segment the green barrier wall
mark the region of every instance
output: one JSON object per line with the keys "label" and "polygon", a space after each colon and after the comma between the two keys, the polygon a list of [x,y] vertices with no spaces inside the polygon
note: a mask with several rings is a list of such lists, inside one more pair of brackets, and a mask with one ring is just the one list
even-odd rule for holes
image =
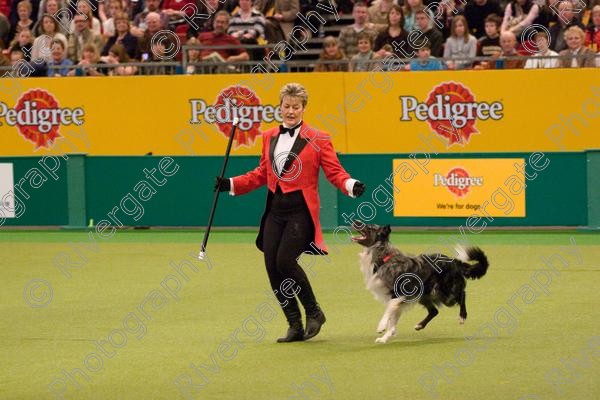
{"label": "green barrier wall", "polygon": [[[92,218],[96,224],[102,220],[117,221],[127,226],[201,226],[206,225],[213,197],[212,189],[215,176],[222,166],[222,157],[172,157],[173,162],[160,156],[86,157],[82,155],[69,155],[68,162],[57,156],[61,163],[56,170],[57,179],[53,179],[38,163],[40,157],[3,157],[0,161],[14,163],[15,183],[36,167],[47,179],[39,188],[32,188],[28,179],[24,186],[31,198],[24,200],[26,211],[19,219],[6,219],[4,226],[52,225],[82,227]],[[600,152],[569,153],[545,153],[551,164],[534,180],[529,182],[526,194],[526,218],[495,218],[489,226],[600,226]],[[322,224],[329,229],[346,224],[341,214],[360,216],[359,205],[364,202],[374,202],[371,197],[372,191],[390,176],[393,158],[407,158],[408,154],[384,155],[340,155],[340,159],[351,175],[365,182],[369,189],[367,195],[357,200],[346,197],[332,187],[321,177]],[[237,198],[222,193],[214,226],[257,226],[264,208],[266,189],[262,188],[254,192]],[[464,224],[466,218],[397,218],[378,206],[374,222],[392,224],[398,226],[454,226]],[[256,167],[259,158],[255,156],[237,156],[229,160],[227,176],[240,174]],[[530,153],[443,154],[435,158],[482,158],[528,157]],[[164,176],[160,171],[162,167],[171,176]]]}

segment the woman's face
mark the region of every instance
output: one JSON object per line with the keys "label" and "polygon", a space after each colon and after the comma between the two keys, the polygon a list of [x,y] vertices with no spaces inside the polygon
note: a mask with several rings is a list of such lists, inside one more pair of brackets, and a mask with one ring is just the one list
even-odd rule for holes
{"label": "woman's face", "polygon": [[124,19],[117,19],[115,22],[115,27],[116,31],[120,33],[127,32],[129,29],[128,21]]}
{"label": "woman's face", "polygon": [[42,25],[42,30],[47,34],[51,34],[55,33],[55,25],[53,21],[52,17],[46,16],[43,18]]}
{"label": "woman's face", "polygon": [[121,10],[119,3],[114,2],[110,4],[109,10],[110,16],[114,16],[117,12]]}
{"label": "woman's face", "polygon": [[335,56],[338,52],[338,47],[337,43],[328,43],[324,48],[327,55],[331,57]]}
{"label": "woman's face", "polygon": [[58,4],[56,0],[48,0],[46,3],[46,11],[48,14],[55,15],[58,10]]}
{"label": "woman's face", "polygon": [[595,27],[600,27],[600,12],[595,12],[592,16],[592,21]]}
{"label": "woman's face", "polygon": [[422,0],[408,0],[408,4],[412,10],[418,6],[422,5]]}
{"label": "woman's face", "polygon": [[575,50],[579,49],[582,45],[582,39],[580,35],[578,33],[574,32],[570,32],[566,35],[565,39],[567,43],[567,45],[571,50]]}
{"label": "woman's face", "polygon": [[85,50],[84,49],[82,58],[85,60],[86,60],[91,63],[95,62],[94,57],[94,53],[88,50]]}
{"label": "woman's face", "polygon": [[26,7],[19,7],[17,11],[19,19],[23,20],[27,20],[30,16],[31,13],[30,12]]}
{"label": "woman's face", "polygon": [[81,13],[85,15],[89,15],[90,9],[90,7],[87,2],[83,1],[80,1],[78,4],[78,9]]}
{"label": "woman's face", "polygon": [[395,25],[399,25],[401,19],[401,15],[397,10],[393,9],[389,12],[389,17],[388,17],[390,25],[397,26]]}
{"label": "woman's face", "polygon": [[455,34],[460,37],[464,36],[465,31],[465,27],[462,21],[457,21],[457,22],[455,26]]}
{"label": "woman's face", "polygon": [[300,98],[288,96],[284,96],[281,103],[281,110],[283,121],[288,127],[292,127],[297,125],[302,120],[305,109]]}
{"label": "woman's face", "polygon": [[32,35],[30,31],[28,30],[24,30],[26,31],[22,31],[19,33],[18,40],[19,44],[22,46],[31,42],[32,40]]}

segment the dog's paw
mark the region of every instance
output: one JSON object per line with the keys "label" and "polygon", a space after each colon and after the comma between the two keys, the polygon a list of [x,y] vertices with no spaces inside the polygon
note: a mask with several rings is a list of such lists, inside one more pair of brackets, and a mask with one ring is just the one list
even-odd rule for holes
{"label": "dog's paw", "polygon": [[376,339],[375,342],[375,343],[379,343],[383,344],[387,343],[387,342],[389,338],[385,335],[381,337]]}
{"label": "dog's paw", "polygon": [[420,324],[415,325],[414,329],[418,331],[423,329],[425,327],[419,323]]}
{"label": "dog's paw", "polygon": [[464,324],[466,320],[465,318],[461,317],[460,316],[458,320],[460,325],[464,325]]}

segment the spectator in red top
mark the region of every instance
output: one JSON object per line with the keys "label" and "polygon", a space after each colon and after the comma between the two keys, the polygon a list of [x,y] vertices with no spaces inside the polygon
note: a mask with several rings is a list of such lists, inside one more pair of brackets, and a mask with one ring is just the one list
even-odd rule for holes
{"label": "spectator in red top", "polygon": [[181,17],[185,14],[191,17],[194,13],[194,8],[190,7],[186,9],[185,13],[181,11],[186,5],[190,4],[195,6],[197,1],[191,0],[163,0],[162,6],[161,8],[165,14],[167,14],[171,19],[175,19]]}
{"label": "spectator in red top", "polygon": [[595,53],[600,51],[600,4],[593,7],[591,14],[591,22],[586,31],[585,42],[585,46],[592,49]]}
{"label": "spectator in red top", "polygon": [[[226,33],[228,29],[230,16],[226,11],[218,11],[214,18],[213,31],[200,33],[198,38],[201,44],[205,46],[224,46],[228,45],[237,46],[241,45],[240,41],[232,36]],[[243,48],[225,48],[221,49],[201,49],[201,59],[213,58],[216,52],[225,61],[245,61],[249,60],[249,55]]]}

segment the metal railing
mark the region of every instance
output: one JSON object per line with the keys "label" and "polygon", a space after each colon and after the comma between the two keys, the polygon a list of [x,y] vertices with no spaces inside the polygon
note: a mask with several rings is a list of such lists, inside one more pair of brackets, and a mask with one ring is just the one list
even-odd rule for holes
{"label": "metal railing", "polygon": [[[109,76],[136,75],[216,74],[229,74],[263,72],[312,72],[317,64],[328,66],[335,66],[339,69],[347,69],[351,60],[316,60],[312,59],[302,60],[294,59],[296,54],[275,54],[273,45],[268,45],[236,46],[193,46],[183,45],[181,51],[181,60],[170,60],[135,62],[116,64],[101,63],[85,66],[80,65],[60,66],[45,66],[21,60],[16,65],[0,67],[0,74],[4,77],[21,77],[48,76],[48,71],[54,71],[58,74],[72,76],[88,76],[92,75]],[[447,70],[449,65],[458,65],[458,69],[504,69],[510,62],[519,61],[523,64],[534,56],[524,56],[497,57],[434,58]],[[253,60],[232,62],[206,61],[190,62],[187,52],[191,49],[216,51],[224,49],[241,49],[255,51]],[[386,58],[359,62],[362,65],[366,65],[368,70],[400,71],[417,58],[386,57]],[[535,57],[540,60],[573,60],[573,55],[557,56]],[[600,52],[594,55],[594,62],[596,67],[600,66]],[[296,52],[302,52],[302,49],[295,48]],[[260,59],[256,54],[265,55]]]}

